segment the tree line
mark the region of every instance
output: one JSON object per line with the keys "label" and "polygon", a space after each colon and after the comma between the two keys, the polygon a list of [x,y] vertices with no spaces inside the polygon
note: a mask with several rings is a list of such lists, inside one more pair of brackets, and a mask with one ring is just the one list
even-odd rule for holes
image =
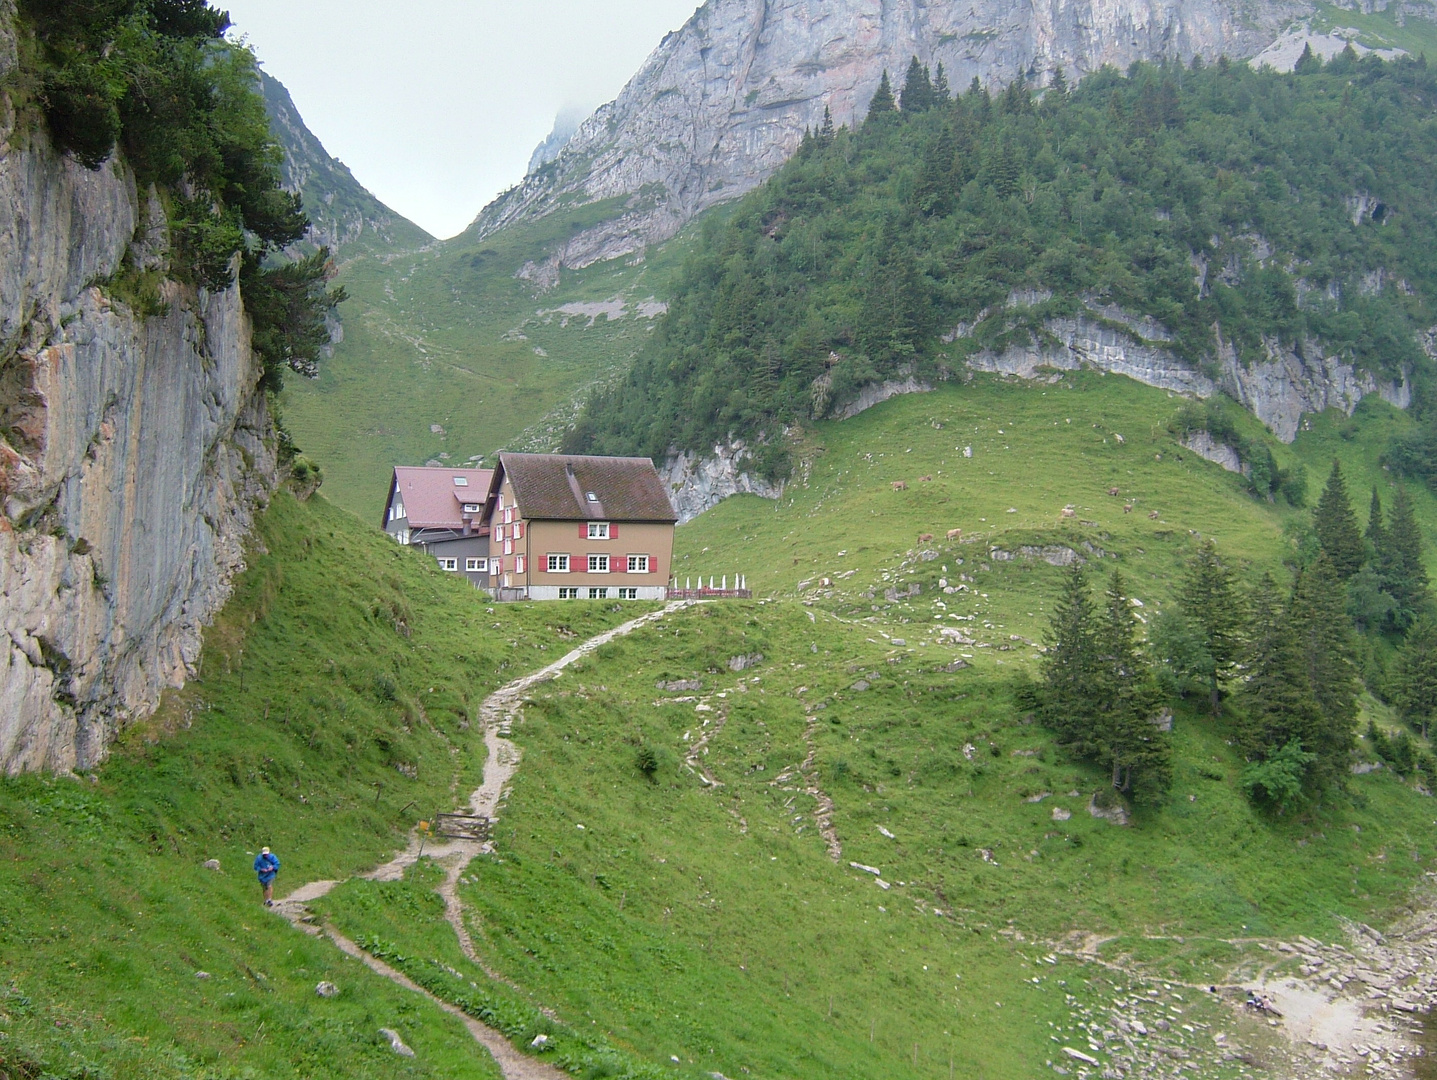
{"label": "tree line", "polygon": [[[1196,366],[1211,365],[1220,347],[1259,361],[1274,340],[1306,353],[1316,347],[1394,379],[1408,369],[1423,396],[1430,366],[1415,334],[1437,318],[1437,109],[1437,79],[1423,60],[1383,61],[1347,51],[1325,64],[1310,58],[1292,75],[1225,62],[1133,66],[1127,73],[1105,68],[1072,87],[1058,70],[1041,90],[1022,78],[996,93],[977,83],[954,95],[945,74],[912,62],[899,89],[884,77],[862,125],[852,130],[825,117],[780,172],[726,215],[710,217],[675,286],[669,311],[623,381],[589,400],[567,442],[569,450],[663,456],[675,449],[703,451],[732,434],[748,439],[760,467],[783,471],[783,427],[828,416],[865,385],[905,370],[941,379],[974,350],[1044,341],[1049,318],[1093,313],[1096,302],[1151,316],[1173,333],[1171,348]],[[1040,299],[1028,306],[1006,303],[1015,289]]]}
{"label": "tree line", "polygon": [[[1282,812],[1342,786],[1357,743],[1358,696],[1365,687],[1391,704],[1400,718],[1425,738],[1437,712],[1437,623],[1410,496],[1397,484],[1389,515],[1374,488],[1365,535],[1360,527],[1336,460],[1311,523],[1317,546],[1281,586],[1270,572],[1245,585],[1211,539],[1203,541],[1189,560],[1173,605],[1154,618],[1148,641],[1142,641],[1123,575],[1114,570],[1101,601],[1094,599],[1089,571],[1079,562],[1067,572],[1050,624],[1040,682],[1021,688],[1020,703],[1033,708],[1072,753],[1110,768],[1112,787],[1139,801],[1159,801],[1171,781],[1170,712],[1158,709],[1183,698],[1199,700],[1212,723],[1224,723],[1248,759],[1241,783],[1254,801]],[[1437,760],[1402,731],[1391,737],[1370,723],[1369,742],[1388,764],[1407,775],[1418,770],[1437,784]],[[1359,634],[1383,635],[1396,650],[1390,667],[1361,667]]]}
{"label": "tree line", "polygon": [[[20,65],[5,87],[17,108],[42,122],[54,146],[91,170],[102,168],[116,153],[133,169],[142,190],[153,184],[165,208],[169,230],[168,276],[211,291],[228,288],[238,277],[266,387],[278,391],[286,369],[313,377],[321,348],[327,343],[326,316],[344,297],[343,290],[326,287],[334,271],[325,249],[294,260],[279,254],[303,237],[309,224],[296,195],[281,186],[282,154],[271,133],[251,50],[225,38],[229,17],[202,0],[19,0]],[[148,314],[159,293],[152,288],[136,313]]]}

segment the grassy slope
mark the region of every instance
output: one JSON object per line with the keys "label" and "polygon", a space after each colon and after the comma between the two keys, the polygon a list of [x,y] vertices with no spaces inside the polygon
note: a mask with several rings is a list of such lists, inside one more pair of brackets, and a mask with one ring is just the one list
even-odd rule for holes
{"label": "grassy slope", "polygon": [[508,230],[479,244],[468,235],[412,252],[345,253],[339,280],[352,297],[340,310],[345,337],[314,383],[292,377],[285,394],[284,417],[298,444],[326,470],[326,491],[336,504],[369,519],[379,513],[386,475],[394,464],[421,464],[447,453],[453,463],[521,445],[550,449],[558,443],[542,422],[554,412],[565,416],[592,382],[618,372],[648,333],[652,322],[630,312],[617,321],[578,319],[543,314],[570,302],[595,303],[622,296],[633,304],[665,292],[665,283],[688,243],[682,238],[652,252],[636,267],[615,260],[564,276],[557,290],[536,298],[530,285],[512,277],[519,266],[601,211],[603,206],[549,217],[531,227]]}
{"label": "grassy slope", "polygon": [[[489,612],[479,594],[319,499],[302,506],[281,494],[263,519],[258,552],[217,625],[207,634],[202,677],[168,698],[154,721],[134,730],[90,781],[30,776],[0,781],[0,1068],[41,1060],[59,1076],[90,1061],[97,1077],[245,1076],[490,1077],[498,1074],[461,1026],[263,911],[249,865],[260,844],[270,844],[283,858],[280,891],[311,879],[352,874],[402,845],[414,821],[451,806],[483,770],[483,739],[470,725],[479,699],[496,684],[555,657],[569,634],[591,634],[619,620],[612,606],[580,604],[564,611],[510,606]],[[381,1026],[398,1029],[420,1055],[411,1062],[396,1058],[377,1032]],[[321,978],[338,982],[343,993],[329,1002],[313,994]],[[221,874],[201,869],[208,857],[221,860]]]}
{"label": "grassy slope", "polygon": [[[821,426],[808,448],[812,472],[778,504],[736,498],[680,530],[680,566],[715,573],[746,569],[761,591],[790,595],[799,581],[855,570],[831,589],[809,587],[805,603],[733,604],[685,614],[617,644],[536,697],[515,733],[526,754],[499,833],[500,857],[476,865],[465,893],[485,959],[578,1029],[592,1028],[644,1057],[734,1075],[943,1076],[951,1060],[963,1076],[1031,1076],[1056,1051],[1052,1038],[1085,1048],[1072,1024],[1130,988],[1129,976],[1069,962],[1033,964],[1037,954],[1078,934],[1114,935],[1101,954],[1153,977],[1204,981],[1255,969],[1271,957],[1240,938],[1339,933],[1339,917],[1379,920],[1400,906],[1437,851],[1420,796],[1384,772],[1353,779],[1354,795],[1294,821],[1269,822],[1253,812],[1235,783],[1242,767],[1224,725],[1181,711],[1176,727],[1177,779],[1169,800],[1125,831],[1089,817],[1084,807],[1104,780],[1014,713],[1001,676],[1033,655],[1010,635],[1035,638],[1060,571],[1044,563],[985,559],[989,544],[1093,543],[1114,554],[1150,605],[1169,599],[1179,562],[1205,533],[1246,563],[1277,568],[1306,512],[1252,501],[1235,478],[1174,445],[1162,427],[1177,402],[1123,379],[1080,376],[1046,388],[985,381],[888,402],[849,422]],[[326,903],[339,924],[479,978],[446,935],[412,925],[427,882],[348,885]],[[1375,455],[1399,416],[1373,402],[1354,421],[1320,416],[1280,460],[1307,463],[1317,486],[1333,453],[1343,457],[1354,491],[1381,477]],[[722,712],[728,720],[704,761],[724,786],[712,790],[679,764],[688,745]],[[812,782],[833,797],[843,858],[835,867],[814,832]],[[918,531],[977,531],[985,543],[947,545],[931,563],[909,558]],[[1187,1020],[1234,1031],[1232,1011],[1182,989]],[[702,677],[709,713],[655,690],[656,680]],[[973,574],[975,596],[934,594],[942,566]],[[980,647],[944,646],[930,631],[936,619],[974,634]],[[634,764],[641,742],[658,747],[665,764],[651,784]],[[730,673],[727,658],[760,650],[758,681]],[[923,584],[921,595],[891,604],[882,598],[888,581]],[[1207,1057],[1201,1075],[1239,1075],[1245,1066]],[[849,860],[878,867],[894,888],[884,893]],[[954,675],[941,670],[961,651],[973,666]],[[1057,511],[1073,502],[1077,525],[1058,527]],[[1433,501],[1420,493],[1420,511],[1430,531]],[[812,749],[810,779],[792,777]],[[1186,1045],[1199,1055],[1211,1039],[1195,1035]]]}

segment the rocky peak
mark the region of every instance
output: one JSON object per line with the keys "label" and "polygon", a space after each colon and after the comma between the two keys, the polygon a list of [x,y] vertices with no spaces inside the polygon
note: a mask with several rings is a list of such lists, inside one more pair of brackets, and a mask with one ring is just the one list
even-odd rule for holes
{"label": "rocky peak", "polygon": [[1022,75],[1044,85],[1059,65],[1074,79],[1107,64],[1123,67],[1138,59],[1252,56],[1271,44],[1293,19],[1311,12],[1306,0],[1247,5],[1235,0],[1079,0],[1067,5],[1015,5],[999,0],[932,2],[928,0],[707,0],[680,30],[668,34],[616,99],[585,120],[559,153],[486,208],[472,226],[480,236],[574,203],[624,197],[618,217],[572,238],[526,275],[542,285],[562,266],[575,268],[641,250],[645,244],[666,239],[706,208],[745,194],[775,171],[795,150],[805,129],[820,126],[825,107],[840,126],[862,117],[885,69],[898,82],[914,54],[934,70],[942,62],[951,86],[962,89],[973,78],[994,86]]}

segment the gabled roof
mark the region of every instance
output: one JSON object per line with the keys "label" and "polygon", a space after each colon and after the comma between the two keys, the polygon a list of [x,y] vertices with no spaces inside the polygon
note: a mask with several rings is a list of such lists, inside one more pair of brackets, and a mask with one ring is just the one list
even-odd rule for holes
{"label": "gabled roof", "polygon": [[397,484],[410,528],[442,528],[462,530],[465,516],[463,509],[464,504],[479,505],[480,512],[467,515],[477,524],[493,477],[493,470],[432,467],[395,467],[386,507],[386,513],[393,500]]}
{"label": "gabled roof", "polygon": [[529,520],[610,520],[624,522],[674,523],[677,518],[663,483],[650,458],[638,458],[502,453],[494,482],[495,489],[507,479],[511,486],[522,517]]}

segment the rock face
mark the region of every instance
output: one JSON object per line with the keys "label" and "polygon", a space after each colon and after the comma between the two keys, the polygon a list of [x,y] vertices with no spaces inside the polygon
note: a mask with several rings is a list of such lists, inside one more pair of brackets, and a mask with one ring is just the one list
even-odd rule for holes
{"label": "rock face", "polygon": [[1254,6],[1231,0],[1078,0],[1068,4],[1015,4],[1000,0],[707,0],[681,29],[668,35],[616,99],[586,119],[555,158],[546,150],[524,181],[483,210],[474,227],[480,236],[578,202],[621,199],[607,223],[571,238],[554,255],[559,265],[575,268],[641,250],[645,244],[667,238],[706,208],[748,192],[779,167],[797,147],[805,128],[818,128],[826,106],[837,125],[862,117],[885,68],[899,82],[913,54],[935,69],[941,61],[955,90],[976,77],[986,84],[1006,83],[1023,72],[1043,84],[1060,64],[1072,78],[1111,63],[1122,69],[1135,59],[1252,56],[1273,42],[1292,18],[1312,12],[1307,0],[1283,0]]}
{"label": "rock face", "polygon": [[334,252],[355,244],[370,248],[419,247],[434,240],[421,228],[385,205],[355,179],[347,166],[329,154],[305,124],[286,89],[279,81],[260,71],[260,87],[274,137],[284,151],[283,184],[287,190],[300,193],[312,226],[307,238],[317,246],[327,246]]}
{"label": "rock face", "polygon": [[[1169,332],[1151,319],[1133,316],[1111,306],[1094,309],[1093,314],[1047,319],[1043,327],[1053,340],[1009,347],[1000,352],[978,351],[967,358],[970,369],[1034,379],[1053,373],[1087,368],[1127,376],[1145,384],[1205,399],[1223,390],[1252,412],[1284,443],[1294,441],[1304,415],[1338,407],[1350,415],[1364,397],[1374,393],[1400,409],[1411,405],[1410,381],[1384,382],[1336,356],[1324,356],[1321,343],[1307,340],[1300,351],[1268,341],[1265,360],[1245,364],[1227,342],[1217,339],[1216,370],[1211,376],[1194,368],[1168,349]],[[944,338],[949,344],[969,336],[973,327],[962,324]]]}
{"label": "rock face", "polygon": [[669,487],[670,497],[680,524],[686,523],[730,495],[744,493],[775,499],[781,496],[783,487],[753,475],[744,468],[748,448],[740,439],[728,445],[716,445],[711,456],[700,458],[690,452],[671,457],[660,468],[660,476]]}
{"label": "rock face", "polygon": [[[127,250],[140,268],[164,262],[164,220],[157,199],[142,198],[128,169],[113,161],[93,173],[54,153],[38,131],[12,142],[15,121],[8,100],[0,105],[0,403],[0,769],[84,769],[100,761],[118,728],[153,709],[163,688],[181,684],[198,655],[201,627],[227,598],[231,576],[242,566],[244,537],[275,476],[271,428],[238,288],[212,294],[161,283],[168,314],[144,318],[97,286],[119,271]],[[0,77],[14,64],[12,0],[0,0]]]}

